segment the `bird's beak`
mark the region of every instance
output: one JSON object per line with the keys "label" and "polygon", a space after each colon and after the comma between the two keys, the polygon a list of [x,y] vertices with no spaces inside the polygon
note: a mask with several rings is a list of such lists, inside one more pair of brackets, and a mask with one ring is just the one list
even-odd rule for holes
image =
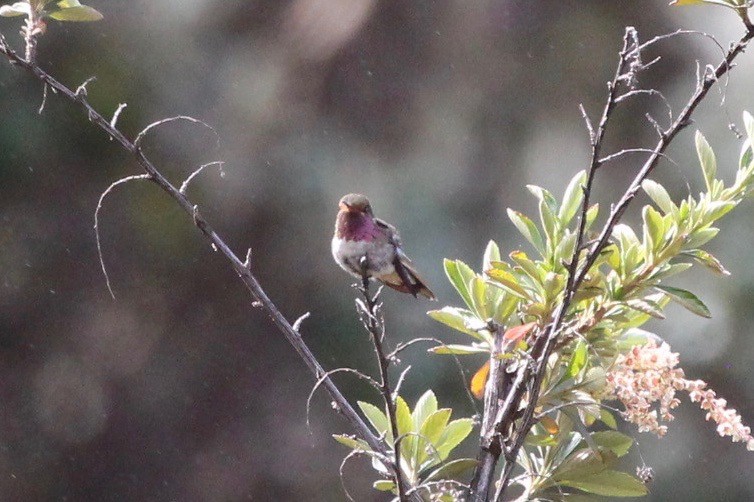
{"label": "bird's beak", "polygon": [[344,202],[340,202],[339,205],[340,210],[343,211],[351,211],[351,207],[347,204]]}

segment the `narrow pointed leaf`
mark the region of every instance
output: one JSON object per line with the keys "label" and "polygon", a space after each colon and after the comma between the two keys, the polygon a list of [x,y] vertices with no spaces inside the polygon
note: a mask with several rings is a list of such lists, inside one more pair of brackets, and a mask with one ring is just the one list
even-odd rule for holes
{"label": "narrow pointed leaf", "polygon": [[724,267],[720,261],[708,252],[698,249],[694,249],[692,250],[684,251],[683,254],[691,257],[701,264],[713,271],[722,275],[730,275],[730,272]]}
{"label": "narrow pointed leaf", "polygon": [[515,277],[510,273],[500,269],[493,268],[484,272],[492,279],[491,284],[501,287],[524,299],[529,299],[529,294],[519,283]]}
{"label": "narrow pointed leaf", "polygon": [[719,228],[713,227],[708,227],[696,231],[688,237],[685,243],[685,246],[693,248],[696,248],[705,244],[715,237],[719,232]]}
{"label": "narrow pointed leaf", "polygon": [[617,429],[618,425],[616,420],[612,413],[606,409],[602,408],[600,411],[600,420],[606,425],[612,429]]}
{"label": "narrow pointed leaf", "polygon": [[461,458],[449,462],[431,472],[424,480],[425,482],[452,479],[459,479],[476,467],[478,463],[477,459],[469,458]]}
{"label": "narrow pointed leaf", "polygon": [[447,425],[451,415],[452,411],[450,408],[444,408],[437,411],[428,417],[421,426],[420,433],[419,443],[422,444],[428,441],[434,446],[439,446],[439,440],[442,433]]}
{"label": "narrow pointed leaf", "polygon": [[563,227],[567,226],[576,214],[582,204],[583,198],[583,187],[586,181],[586,173],[583,169],[571,179],[565,191],[561,205],[558,213],[558,217]]}
{"label": "narrow pointed leaf", "polygon": [[490,312],[487,297],[487,282],[483,278],[476,276],[470,281],[469,288],[474,306],[474,310],[481,319],[488,319],[490,316]]}
{"label": "narrow pointed leaf", "polygon": [[578,375],[586,365],[588,356],[586,343],[580,340],[573,351],[567,370],[567,377],[572,378]]}
{"label": "narrow pointed leaf", "polygon": [[446,459],[451,451],[457,446],[469,435],[473,428],[474,422],[471,418],[462,418],[451,421],[445,428],[438,441],[438,452],[442,460]]}
{"label": "narrow pointed leaf", "polygon": [[519,231],[534,247],[541,255],[545,255],[545,246],[542,236],[534,223],[527,217],[523,214],[508,208],[507,213],[509,218]]}
{"label": "narrow pointed leaf", "polygon": [[103,15],[95,9],[87,6],[81,5],[81,6],[66,8],[49,13],[50,18],[60,21],[85,22],[98,21],[103,19]]}
{"label": "narrow pointed leaf", "polygon": [[654,302],[644,299],[634,299],[626,301],[626,305],[633,309],[644,313],[649,315],[654,318],[659,319],[665,319],[665,316],[660,306]]}
{"label": "narrow pointed leaf", "polygon": [[377,407],[369,403],[358,400],[357,404],[368,420],[377,432],[380,435],[388,432],[387,436],[388,436],[392,442],[392,434],[388,433],[389,427],[389,422],[384,412]]}
{"label": "narrow pointed leaf", "polygon": [[695,140],[697,152],[704,176],[707,189],[708,192],[712,192],[712,185],[715,179],[717,167],[715,155],[704,136],[698,130],[695,136]]}
{"label": "narrow pointed leaf", "polygon": [[646,495],[648,492],[647,488],[640,480],[629,474],[623,472],[612,470],[607,470],[576,480],[566,480],[561,482],[561,484],[594,494],[609,497],[638,497]]}
{"label": "narrow pointed leaf", "polygon": [[446,344],[448,345],[441,345],[428,349],[428,352],[440,355],[467,355],[474,354],[489,353],[490,349],[491,348],[477,345]]}
{"label": "narrow pointed leaf", "polygon": [[338,442],[354,450],[372,451],[367,443],[363,440],[351,436],[340,434],[333,434],[332,437]]}
{"label": "narrow pointed leaf", "polygon": [[486,341],[486,338],[480,333],[480,329],[484,329],[485,323],[477,317],[469,310],[452,307],[444,307],[443,309],[430,311],[427,313],[431,318],[444,324],[456,330],[469,335],[481,341]]}
{"label": "narrow pointed leaf", "polygon": [[709,310],[699,298],[689,291],[678,288],[667,286],[659,285],[655,287],[665,293],[674,301],[693,313],[706,318],[712,318],[711,314]]}
{"label": "narrow pointed leaf", "polygon": [[614,453],[617,457],[621,457],[628,453],[634,441],[631,437],[616,431],[600,431],[591,434],[593,441],[599,446],[608,449]]}
{"label": "narrow pointed leaf", "polygon": [[468,287],[469,281],[476,275],[466,264],[459,260],[452,260],[444,259],[444,265],[445,271],[448,278],[468,307],[473,310],[473,302]]}
{"label": "narrow pointed leaf", "polygon": [[394,482],[390,480],[378,480],[373,483],[373,488],[379,491],[392,491],[396,488]]}
{"label": "narrow pointed leaf", "polygon": [[437,399],[432,390],[427,390],[419,399],[416,404],[412,413],[412,417],[415,430],[419,430],[426,419],[431,415],[437,411],[438,407]]}
{"label": "narrow pointed leaf", "polygon": [[498,245],[494,241],[490,240],[488,243],[484,253],[483,260],[482,270],[486,270],[492,268],[492,262],[499,261],[501,260],[501,256],[500,251]]}
{"label": "narrow pointed leaf", "polygon": [[653,180],[645,179],[642,183],[642,188],[657,206],[666,214],[673,214],[677,212],[677,208],[673,202],[670,196],[663,186]]}
{"label": "narrow pointed leaf", "polygon": [[396,413],[396,419],[398,430],[398,435],[402,435],[414,430],[410,408],[402,397],[398,396],[395,403]]}

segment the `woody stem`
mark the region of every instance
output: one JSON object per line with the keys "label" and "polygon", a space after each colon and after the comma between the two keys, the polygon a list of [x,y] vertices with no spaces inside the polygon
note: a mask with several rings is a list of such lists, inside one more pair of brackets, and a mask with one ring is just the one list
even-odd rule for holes
{"label": "woody stem", "polygon": [[398,432],[396,414],[396,408],[390,387],[388,370],[389,362],[383,347],[384,332],[382,318],[380,312],[380,305],[377,301],[379,295],[379,291],[372,298],[369,288],[368,263],[365,255],[360,261],[362,285],[362,292],[364,296],[365,304],[367,310],[365,324],[371,336],[378,362],[380,377],[380,391],[385,402],[393,438],[394,462],[393,468],[398,495],[400,502],[409,500],[406,494],[406,487],[400,463],[401,454],[400,449],[401,439]]}

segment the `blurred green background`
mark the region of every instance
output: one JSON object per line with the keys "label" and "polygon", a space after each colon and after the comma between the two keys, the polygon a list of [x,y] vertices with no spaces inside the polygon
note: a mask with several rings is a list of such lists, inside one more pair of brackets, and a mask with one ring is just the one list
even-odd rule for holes
{"label": "blurred green background", "polygon": [[[183,123],[161,128],[144,143],[148,155],[176,184],[201,163],[222,158],[225,169],[208,168],[193,184],[188,193],[238,255],[253,248],[253,268],[272,299],[291,320],[311,310],[302,333],[325,366],[375,370],[372,351],[354,313],[351,280],[332,261],[329,246],[338,197],[353,190],[368,194],[378,215],[399,226],[407,250],[440,298],[439,306],[460,303],[443,275],[442,258],[460,258],[478,269],[485,243],[494,238],[506,253],[527,246],[504,215],[508,206],[533,214],[537,206],[523,186],[537,183],[561,195],[565,181],[588,164],[589,142],[577,106],[581,101],[596,121],[626,25],[635,26],[644,39],[679,28],[701,29],[718,36],[723,46],[743,32],[735,16],[720,7],[670,8],[664,0],[538,2],[511,0],[379,2],[375,0],[89,0],[106,18],[96,24],[51,23],[39,49],[39,63],[72,88],[93,75],[89,99],[107,116],[125,101],[119,125],[131,137],[153,120],[185,113],[214,124],[222,139],[219,150],[207,130]],[[115,179],[140,172],[138,166],[71,104],[51,95],[41,116],[42,87],[26,74],[5,63],[0,64],[0,499],[8,500],[344,500],[337,469],[347,450],[330,439],[331,432],[350,432],[322,392],[315,397],[307,430],[305,402],[314,380],[283,338],[256,308],[226,262],[212,250],[176,205],[154,186],[138,182],[119,188],[105,203],[101,216],[103,247],[117,301],[109,298],[97,257],[92,218],[99,194]],[[680,355],[688,377],[704,379],[753,423],[754,298],[754,203],[748,202],[726,218],[711,250],[734,274],[726,279],[695,268],[676,283],[696,291],[715,315],[708,321],[671,306],[667,322],[651,325]],[[645,462],[656,470],[649,500],[754,500],[754,454],[717,436],[703,413],[685,400],[665,440],[642,434],[626,469]],[[714,90],[694,118],[718,153],[720,172],[732,174],[741,144],[726,125],[754,106],[754,54],[742,56],[724,94]],[[694,86],[696,64],[717,63],[721,51],[699,35],[659,44],[651,54],[664,56],[641,83],[658,86],[677,108]],[[417,349],[402,358],[413,366],[403,392],[411,404],[428,386],[460,416],[473,414],[453,362]],[[434,305],[388,291],[384,295],[390,344],[424,336],[463,340],[425,315]],[[654,135],[643,114],[648,109],[664,124],[665,110],[658,100],[640,98],[614,115],[607,149],[650,145]],[[654,177],[680,198],[701,188],[690,127],[669,152],[678,165],[664,162]],[[597,181],[598,199],[607,204],[638,169],[641,158],[630,156],[603,169]],[[345,482],[357,500],[387,500],[372,490],[368,463],[360,459],[347,465]],[[378,401],[371,389],[343,376],[337,380],[350,398]],[[2,19],[0,32],[20,48],[18,19]],[[634,222],[646,197],[641,195],[627,219]],[[482,363],[479,358],[463,359],[468,374]],[[473,438],[464,447],[473,456]]]}

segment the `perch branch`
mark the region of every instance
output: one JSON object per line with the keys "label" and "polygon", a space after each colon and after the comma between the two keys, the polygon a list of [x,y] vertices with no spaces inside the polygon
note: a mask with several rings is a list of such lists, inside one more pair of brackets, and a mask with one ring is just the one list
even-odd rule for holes
{"label": "perch branch", "polygon": [[374,296],[370,295],[367,257],[363,256],[360,261],[362,280],[360,290],[363,295],[363,301],[357,301],[357,309],[362,316],[362,320],[365,327],[370,334],[378,364],[380,377],[379,388],[386,407],[388,417],[394,440],[393,452],[394,458],[392,464],[399,500],[402,502],[408,499],[406,493],[408,488],[404,480],[401,465],[401,451],[396,414],[396,401],[393,397],[389,379],[389,369],[390,361],[386,355],[383,345],[385,332],[381,311],[382,305],[378,301],[381,290],[380,288]]}

